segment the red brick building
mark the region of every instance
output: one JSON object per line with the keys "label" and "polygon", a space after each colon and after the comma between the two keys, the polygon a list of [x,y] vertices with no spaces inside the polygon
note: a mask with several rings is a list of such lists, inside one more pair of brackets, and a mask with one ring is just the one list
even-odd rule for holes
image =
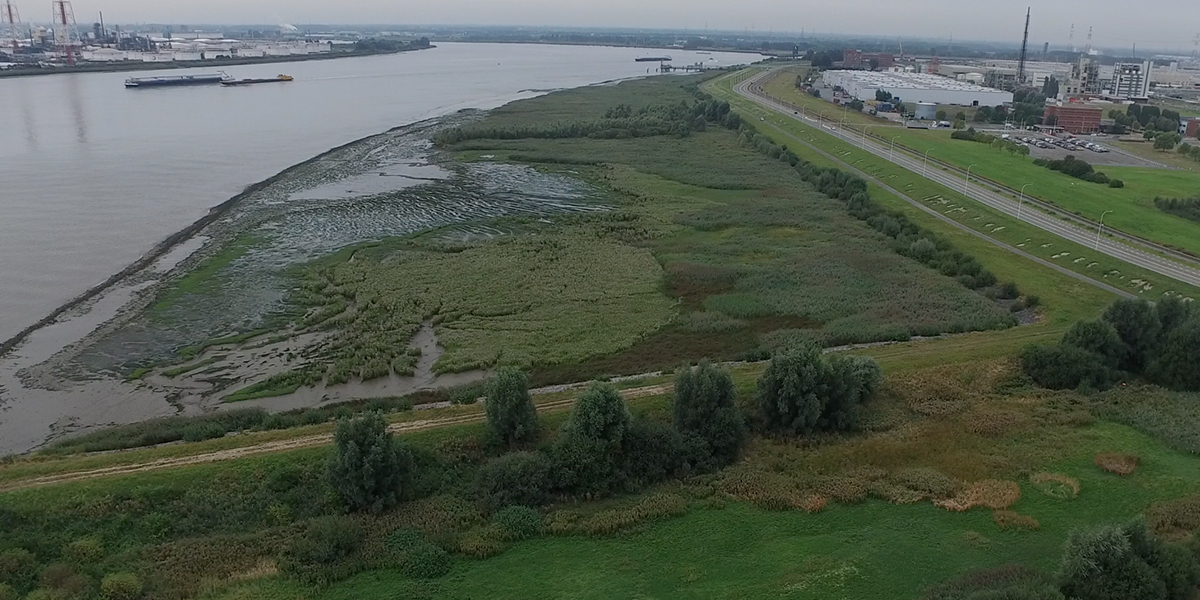
{"label": "red brick building", "polygon": [[1185,138],[1192,138],[1194,139],[1200,137],[1200,119],[1192,118],[1194,119],[1187,120],[1185,124]]}
{"label": "red brick building", "polygon": [[875,60],[875,68],[889,68],[895,66],[895,59],[894,55],[886,53],[863,53],[858,50],[849,49],[844,51],[842,64],[844,68],[851,69],[872,69],[872,60]]}
{"label": "red brick building", "polygon": [[1088,134],[1100,131],[1103,114],[1103,108],[1072,105],[1057,106],[1049,105],[1045,109],[1043,122],[1048,125],[1052,123],[1073,134]]}

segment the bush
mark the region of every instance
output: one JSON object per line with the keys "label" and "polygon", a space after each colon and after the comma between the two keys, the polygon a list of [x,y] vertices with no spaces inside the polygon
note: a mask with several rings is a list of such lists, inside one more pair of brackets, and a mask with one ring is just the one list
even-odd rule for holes
{"label": "bush", "polygon": [[365,538],[365,534],[359,525],[347,517],[337,516],[316,518],[308,524],[304,532],[294,538],[286,549],[279,565],[281,570],[309,584],[324,585],[341,580],[353,575],[360,568],[356,556]]}
{"label": "bush", "polygon": [[102,579],[100,587],[101,597],[105,600],[134,600],[142,596],[143,585],[136,575],[128,572],[118,572],[106,576]]}
{"label": "bush", "polygon": [[31,583],[37,576],[38,563],[33,554],[23,548],[14,548],[0,552],[0,582],[12,584],[19,588]]}
{"label": "bush", "polygon": [[478,471],[474,485],[474,494],[490,510],[498,510],[511,505],[522,505],[539,506],[549,501],[553,483],[551,476],[551,463],[544,455],[534,452],[517,452],[504,455],[488,462]]}
{"label": "bush", "polygon": [[527,506],[510,506],[494,514],[493,523],[502,531],[503,537],[509,540],[521,540],[540,536],[544,528],[543,516],[536,510]]}
{"label": "bush", "polygon": [[1081,321],[1074,324],[1063,337],[1062,344],[1076,347],[1099,355],[1110,368],[1118,367],[1126,351],[1126,347],[1117,332],[1109,323],[1099,320],[1093,321]]}
{"label": "bush", "polygon": [[1020,294],[1018,286],[1013,282],[1005,282],[1000,287],[998,297],[1004,299],[1014,299],[1018,298]]}
{"label": "bush", "polygon": [[426,541],[422,541],[405,550],[398,563],[397,569],[406,576],[413,579],[435,579],[446,575],[451,569],[451,560],[449,554],[443,549]]}
{"label": "bush", "polygon": [[336,447],[328,465],[328,476],[333,487],[351,510],[380,512],[397,504],[405,495],[411,478],[412,455],[407,448],[395,442],[382,415],[373,413],[356,418],[339,420],[334,438]]}
{"label": "bush", "polygon": [[1025,303],[1027,307],[1031,309],[1036,307],[1040,305],[1041,301],[1039,296],[1035,295],[1028,295],[1025,299]]}
{"label": "bush", "polygon": [[1160,299],[1155,306],[1161,326],[1160,335],[1168,335],[1177,328],[1185,323],[1195,316],[1200,316],[1200,311],[1196,311],[1196,303],[1191,301],[1185,301],[1181,296],[1173,295]]}
{"label": "bush", "polygon": [[610,384],[595,382],[579,399],[563,427],[552,453],[557,485],[563,489],[583,493],[601,493],[621,487],[624,483],[624,474],[622,470],[623,446],[631,419],[623,400],[615,388]]}
{"label": "bush", "polygon": [[1052,389],[1073,389],[1083,386],[1104,389],[1110,385],[1113,375],[1100,355],[1071,345],[1060,345],[1056,346],[1031,346],[1025,349],[1021,357],[1022,370],[1040,386]]}
{"label": "bush", "polygon": [[1145,300],[1137,299],[1119,299],[1109,306],[1103,314],[1102,319],[1112,325],[1126,346],[1125,354],[1120,362],[1120,368],[1125,371],[1141,373],[1153,351],[1160,332],[1161,324],[1154,306]]}
{"label": "bush", "polygon": [[487,391],[486,411],[487,423],[492,435],[502,444],[509,447],[535,439],[537,432],[537,413],[528,391],[528,381],[524,373],[511,367],[505,367],[498,370]]}
{"label": "bush", "polygon": [[67,545],[64,549],[63,554],[69,559],[78,563],[90,563],[95,562],[104,557],[104,550],[102,544],[97,538],[91,537],[84,537],[76,540]]}
{"label": "bush", "polygon": [[1109,180],[1108,185],[1111,188],[1121,188],[1125,187],[1123,180],[1114,178]]}
{"label": "bush", "polygon": [[703,471],[715,467],[709,448],[704,439],[695,434],[684,434],[669,425],[639,418],[630,424],[622,451],[624,460],[621,466],[622,478],[636,485],[649,485],[669,478],[686,476],[695,471]]}
{"label": "bush", "polygon": [[0,583],[0,600],[19,600],[19,596],[13,588],[7,584]]}
{"label": "bush", "polygon": [[86,576],[78,574],[68,565],[61,563],[54,563],[42,570],[40,581],[43,588],[55,592],[56,596],[63,598],[83,598],[90,595],[92,581]]}
{"label": "bush", "polygon": [[695,434],[704,440],[713,458],[719,466],[728,464],[736,458],[745,438],[745,426],[743,417],[736,404],[736,396],[732,380],[727,372],[720,370],[705,362],[694,369],[686,368],[680,371],[676,378],[673,410],[675,427],[679,432]]}

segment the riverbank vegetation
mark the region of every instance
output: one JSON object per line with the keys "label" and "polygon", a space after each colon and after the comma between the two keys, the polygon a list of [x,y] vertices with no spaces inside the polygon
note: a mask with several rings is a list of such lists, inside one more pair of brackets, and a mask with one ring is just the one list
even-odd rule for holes
{"label": "riverbank vegetation", "polygon": [[[486,386],[275,415],[237,410],[100,431],[0,466],[0,598],[253,599],[743,597],[976,599],[994,597],[1095,600],[1118,584],[1182,600],[1197,586],[1194,533],[1200,529],[1200,397],[1128,377],[1124,386],[1040,386],[1023,368],[1015,344],[1044,339],[1102,311],[1098,290],[1061,293],[1073,281],[904,208],[872,185],[755,128],[740,108],[697,96],[684,78],[660,78],[554,94],[500,108],[479,126],[513,131],[542,122],[601,119],[619,105],[617,120],[648,106],[677,105],[687,132],[619,138],[457,139],[445,148],[459,160],[514,160],[586,180],[605,192],[608,210],[549,218],[506,218],[499,238],[465,241],[442,230],[355,246],[307,267],[292,300],[305,308],[299,326],[331,333],[305,366],[326,377],[402,371],[412,360],[408,340],[422,323],[432,323],[447,350],[439,369],[499,367]],[[1128,373],[1150,373],[1196,320],[1190,303],[1121,302],[1096,321],[1072,328],[1062,342]],[[660,370],[670,375],[530,393],[529,385]],[[914,343],[826,352],[821,347],[960,331],[974,333]],[[173,446],[82,456],[78,453],[177,441]],[[412,405],[457,399],[464,404],[411,412]],[[749,358],[763,361],[718,366],[703,359]],[[1017,313],[1045,323],[1013,327]]]}

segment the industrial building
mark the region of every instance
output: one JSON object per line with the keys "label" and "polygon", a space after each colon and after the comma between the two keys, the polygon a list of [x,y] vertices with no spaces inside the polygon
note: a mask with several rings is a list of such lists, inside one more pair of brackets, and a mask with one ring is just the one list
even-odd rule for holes
{"label": "industrial building", "polygon": [[947,105],[976,106],[996,106],[1013,102],[1013,93],[928,74],[901,72],[882,72],[835,70],[823,73],[824,82],[827,87],[840,87],[850,96],[863,100],[874,100],[876,91],[881,90],[891,93],[895,100],[907,103],[929,103]]}
{"label": "industrial building", "polygon": [[888,53],[864,53],[855,49],[846,49],[843,54],[842,66],[847,69],[889,69],[895,66],[895,55]]}
{"label": "industrial building", "polygon": [[1046,105],[1043,121],[1048,124],[1052,123],[1073,134],[1087,134],[1099,132],[1101,128],[1101,120],[1103,116],[1103,109],[1099,107],[1066,104],[1068,105]]}
{"label": "industrial building", "polygon": [[1148,98],[1153,74],[1153,63],[1149,61],[1141,63],[1117,63],[1111,66],[1101,64],[1089,57],[1082,57],[1077,65],[1073,66],[1071,76],[1063,90],[1065,97],[1102,97],[1120,100],[1137,99]]}

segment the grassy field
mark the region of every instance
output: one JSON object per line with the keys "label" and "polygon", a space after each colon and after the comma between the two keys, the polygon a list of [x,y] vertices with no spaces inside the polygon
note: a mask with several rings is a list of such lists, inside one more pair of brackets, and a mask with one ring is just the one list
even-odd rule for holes
{"label": "grassy field", "polygon": [[[858,130],[871,125],[869,133],[888,140],[896,137],[896,143],[922,153],[931,149],[930,156],[964,169],[973,165],[972,173],[1004,184],[1015,189],[1030,184],[1025,193],[1096,221],[1104,211],[1113,210],[1105,219],[1106,224],[1123,231],[1200,255],[1200,227],[1154,209],[1153,200],[1156,196],[1187,197],[1200,187],[1200,176],[1194,171],[1181,171],[1127,167],[1097,167],[1101,171],[1126,183],[1124,188],[1116,189],[1083,181],[1034,165],[1031,158],[1019,156],[979,143],[951,139],[947,130],[910,130],[864,114],[852,114],[848,121]],[[807,95],[794,88],[794,75],[785,71],[768,82],[763,88],[771,95],[816,111],[823,111],[827,119],[842,121],[842,112],[834,105]]]}
{"label": "grassy field", "polygon": [[[1097,253],[983,206],[954,191],[887,162],[827,133],[739,98],[732,91],[732,78],[725,78],[711,83],[708,89],[727,99],[740,110],[756,119],[761,117],[770,133],[787,141],[786,136],[794,136],[815,145],[845,162],[869,174],[904,194],[973,229],[1011,246],[1092,278],[1149,298],[1168,292],[1178,293],[1200,299],[1200,290]],[[901,203],[900,199],[882,193],[874,195],[879,201]],[[1055,175],[1060,174],[1038,167],[1042,171]],[[1020,264],[1029,264],[1024,260],[1019,260]]]}
{"label": "grassy field", "polygon": [[[308,326],[338,329],[348,345],[326,347],[323,361],[405,368],[407,337],[424,320],[435,320],[446,350],[444,370],[510,361],[533,367],[534,380],[581,380],[598,375],[669,368],[697,357],[724,358],[783,347],[796,340],[863,341],[911,333],[981,329],[986,331],[853,350],[876,358],[886,374],[855,432],[792,439],[752,436],[738,461],[723,470],[681,478],[604,498],[560,497],[538,509],[546,531],[523,541],[498,540],[472,485],[480,466],[500,453],[477,420],[400,434],[414,454],[413,499],[388,512],[345,516],[325,473],[328,445],[287,449],[285,443],[330,433],[329,421],[285,430],[247,432],[206,441],[91,455],[48,453],[0,464],[0,490],[32,477],[283,444],[275,453],[0,492],[0,581],[21,591],[70,584],[94,596],[98,579],[116,571],[133,571],[146,587],[145,600],[315,600],[413,598],[918,598],[930,586],[976,568],[1017,563],[1052,572],[1070,530],[1149,513],[1164,536],[1200,530],[1193,506],[1200,496],[1200,396],[1134,385],[1100,393],[1046,391],[1030,385],[1011,357],[1028,343],[1055,340],[1072,321],[1096,316],[1113,296],[947,224],[872,183],[870,197],[975,257],[987,269],[1042,299],[1035,324],[1005,328],[1009,310],[889,248],[888,238],[847,214],[843,203],[818,193],[785,164],[742,146],[736,133],[713,127],[690,135],[623,139],[472,140],[450,148],[457,160],[514,160],[585,179],[608,194],[609,211],[543,220],[506,219],[503,238],[465,243],[433,232],[350,248],[313,266],[301,294],[311,306]],[[1177,288],[1005,219],[805,126],[731,97],[731,103],[760,129],[819,165],[832,162],[793,143],[805,139],[964,224],[999,241],[1148,297]],[[546,95],[499,109],[483,125],[525,126],[551,114],[555,122],[595,118],[618,102],[647,106],[687,99],[678,77]],[[349,571],[329,585],[314,586],[287,573],[288,551],[316,523],[329,521],[365,532]],[[418,580],[388,562],[387,539],[402,529],[450,553],[448,575]],[[577,389],[541,395],[539,447],[553,443]],[[637,419],[670,421],[670,388],[657,388],[626,403]],[[753,418],[755,387],[763,362],[731,367],[738,405]],[[389,413],[392,424],[479,415],[480,405]],[[1136,454],[1139,467],[1124,478],[1099,469],[1097,453]],[[621,383],[628,387],[664,384],[669,376]],[[713,93],[731,95],[727,78],[710,82]]]}

